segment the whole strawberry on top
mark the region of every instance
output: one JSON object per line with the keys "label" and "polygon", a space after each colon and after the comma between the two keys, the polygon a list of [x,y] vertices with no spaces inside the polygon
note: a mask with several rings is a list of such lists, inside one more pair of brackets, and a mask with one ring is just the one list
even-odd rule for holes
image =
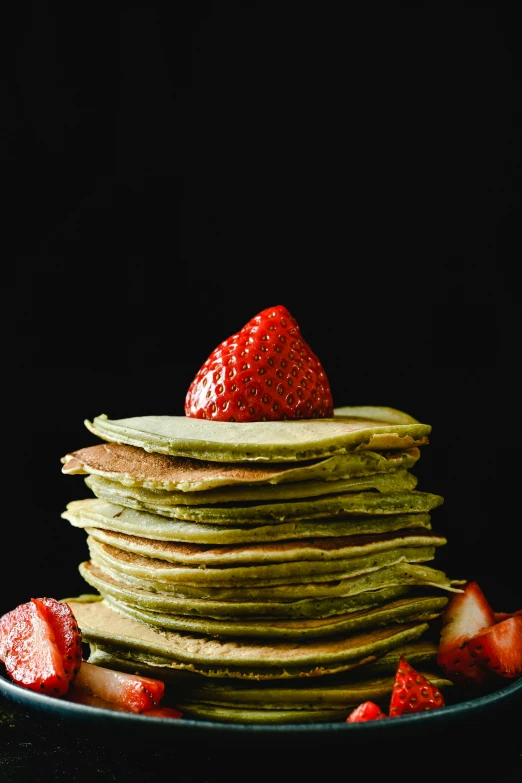
{"label": "whole strawberry on top", "polygon": [[187,417],[233,422],[248,422],[293,419],[327,418],[333,416],[333,403],[330,385],[322,364],[302,336],[297,322],[285,307],[279,305],[264,310],[254,317],[238,332],[222,342],[209,356],[196,375],[187,392],[184,410]]}

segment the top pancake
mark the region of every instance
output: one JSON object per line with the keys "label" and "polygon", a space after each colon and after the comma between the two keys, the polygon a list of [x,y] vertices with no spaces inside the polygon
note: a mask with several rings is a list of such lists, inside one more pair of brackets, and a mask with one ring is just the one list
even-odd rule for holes
{"label": "top pancake", "polygon": [[335,409],[333,418],[244,423],[212,421],[181,416],[156,415],[111,420],[105,413],[84,422],[88,430],[103,440],[135,446],[150,452],[220,462],[294,462],[323,458],[360,451],[386,451],[392,449],[409,449],[427,444],[431,426],[419,422],[407,414],[392,408],[373,406],[348,406]]}

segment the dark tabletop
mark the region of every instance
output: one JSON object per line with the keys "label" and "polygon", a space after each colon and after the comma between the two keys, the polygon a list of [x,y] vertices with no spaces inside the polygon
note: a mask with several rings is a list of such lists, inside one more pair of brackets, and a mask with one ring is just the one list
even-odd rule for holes
{"label": "dark tabletop", "polygon": [[522,783],[522,727],[519,700],[503,710],[442,732],[435,731],[432,736],[395,736],[388,742],[362,742],[360,747],[344,746],[338,739],[331,745],[326,738],[314,741],[285,739],[283,734],[280,741],[249,737],[224,738],[220,735],[199,737],[180,734],[171,744],[135,733],[119,733],[91,724],[85,726],[31,710],[0,698],[0,782],[64,780],[75,781],[163,780],[166,775],[169,780],[190,783],[259,779],[289,781],[379,780],[394,781],[486,781],[490,783]]}

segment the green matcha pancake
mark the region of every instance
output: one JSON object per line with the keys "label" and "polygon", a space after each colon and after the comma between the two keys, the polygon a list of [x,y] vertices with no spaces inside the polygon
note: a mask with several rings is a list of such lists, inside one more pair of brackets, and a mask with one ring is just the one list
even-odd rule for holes
{"label": "green matcha pancake", "polygon": [[207,675],[260,679],[284,679],[288,677],[319,677],[324,674],[345,671],[372,661],[395,647],[418,638],[430,628],[427,622],[402,623],[322,640],[306,640],[297,644],[293,641],[268,640],[264,643],[244,639],[234,640],[223,640],[204,635],[184,634],[153,627],[133,619],[123,617],[108,606],[104,601],[85,602],[72,600],[67,602],[75,616],[86,643],[111,645],[168,658],[172,668],[198,672],[200,666]]}
{"label": "green matcha pancake", "polygon": [[420,450],[416,447],[406,450],[389,451],[382,453],[369,451],[338,455],[327,458],[293,464],[220,463],[148,452],[142,448],[111,442],[88,447],[66,454],[62,459],[62,472],[66,474],[95,474],[126,485],[164,491],[199,492],[226,486],[256,485],[334,480],[354,476],[393,471],[399,468],[411,469],[420,458]]}
{"label": "green matcha pancake", "polygon": [[[194,683],[183,689],[179,703],[194,705],[202,704],[233,708],[275,710],[300,710],[343,709],[347,712],[365,701],[370,700],[388,709],[394,682],[394,676],[355,679],[350,680],[351,671],[346,674],[325,676],[318,682],[307,680],[290,683],[286,680],[281,683],[263,681],[258,684],[240,681],[232,683],[228,682],[203,681],[198,685]],[[437,688],[451,687],[452,682],[434,670],[420,670]]]}
{"label": "green matcha pancake", "polygon": [[127,496],[147,505],[164,506],[191,505],[200,506],[228,503],[239,504],[252,501],[267,502],[276,502],[315,497],[324,495],[375,490],[386,493],[416,489],[418,478],[404,468],[398,468],[392,471],[328,480],[314,480],[275,484],[266,484],[255,486],[238,485],[231,487],[220,487],[203,491],[183,492],[176,490],[164,490],[150,489],[138,486],[127,486],[121,482],[93,474],[86,483],[91,489],[100,486],[115,496]]}
{"label": "green matcha pancake", "polygon": [[422,513],[428,513],[443,503],[441,496],[412,489],[395,490],[389,493],[380,491],[350,492],[319,497],[274,502],[270,501],[218,504],[208,506],[176,505],[165,502],[164,494],[159,497],[152,496],[152,490],[143,490],[121,485],[98,476],[90,475],[84,480],[96,497],[108,502],[177,519],[213,524],[249,524],[265,522],[270,523],[335,516]]}
{"label": "green matcha pancake", "polygon": [[[391,548],[372,552],[370,544],[357,557],[353,547],[348,556],[323,560],[305,560],[266,564],[256,564],[195,567],[135,553],[129,549],[122,549],[89,536],[87,542],[91,559],[94,563],[102,567],[106,566],[125,575],[164,583],[197,586],[201,585],[222,586],[233,588],[245,585],[262,588],[272,585],[292,584],[301,580],[308,582],[323,582],[363,574],[399,563],[425,562],[433,559],[435,555],[435,546],[415,544],[408,546],[406,541],[395,547],[393,539],[389,542]],[[433,536],[435,541],[444,541]]]}
{"label": "green matcha pancake", "polygon": [[107,502],[96,498],[89,498],[70,502],[61,516],[75,526],[81,528],[95,528],[162,541],[184,542],[196,544],[223,545],[258,543],[308,538],[319,538],[386,533],[409,528],[431,530],[431,519],[429,514],[416,513],[408,514],[337,517],[307,521],[303,520],[276,524],[246,525],[236,528],[231,526],[215,525],[173,519]]}
{"label": "green matcha pancake", "polygon": [[404,596],[410,589],[409,585],[396,584],[386,587],[375,587],[346,596],[325,598],[305,598],[292,601],[272,601],[268,602],[244,601],[221,601],[214,599],[186,598],[167,593],[158,592],[151,589],[143,589],[122,580],[121,575],[100,568],[88,560],[79,564],[79,571],[84,580],[101,594],[114,599],[125,606],[148,611],[166,613],[187,617],[242,621],[246,618],[249,624],[253,619],[268,618],[272,620],[289,619],[324,618],[375,607]]}
{"label": "green matcha pancake", "polygon": [[275,616],[280,611],[279,617],[289,617],[293,602],[308,599],[314,600],[353,596],[371,590],[402,586],[425,586],[452,592],[460,592],[455,581],[451,580],[441,571],[422,564],[404,562],[344,578],[334,578],[330,581],[322,581],[271,585],[261,587],[257,584],[228,587],[224,586],[191,585],[176,582],[137,576],[141,572],[154,576],[153,566],[146,572],[140,562],[136,563],[135,556],[120,556],[118,552],[108,552],[106,545],[92,548],[92,554],[96,557],[89,562],[103,575],[111,578],[132,590],[136,589],[153,593],[160,593],[173,599],[181,599],[179,606],[190,605],[197,599],[203,599],[200,613],[206,614],[205,602],[215,603],[215,612],[221,607],[226,607],[232,617],[235,613]]}
{"label": "green matcha pancake", "polygon": [[[192,567],[196,566],[205,567],[208,571],[225,566],[233,576],[238,574],[237,567],[241,565],[284,564],[307,561],[321,561],[326,565],[332,564],[332,570],[336,570],[332,562],[408,547],[438,547],[446,544],[446,538],[423,528],[408,528],[387,533],[376,533],[369,535],[351,535],[340,537],[296,539],[278,542],[218,546],[162,541],[105,530],[101,528],[86,527],[85,531],[90,538],[121,550],[146,557]],[[258,570],[249,572],[255,578],[261,577],[265,572]],[[245,568],[245,577],[249,573]]]}
{"label": "green matcha pancake", "polygon": [[361,450],[384,451],[391,449],[408,449],[428,444],[431,427],[398,410],[382,407],[347,407],[336,409],[334,418],[246,423],[235,423],[205,420],[181,416],[144,416],[112,420],[105,414],[95,417],[92,422],[85,420],[87,429],[102,440],[135,446],[150,452],[220,462],[292,462],[329,457]]}
{"label": "green matcha pancake", "polygon": [[124,649],[116,646],[90,642],[89,662],[117,670],[132,673],[138,671],[144,676],[159,677],[169,685],[175,685],[176,696],[205,691],[214,686],[219,689],[224,686],[232,699],[234,694],[253,689],[284,690],[288,687],[303,694],[309,689],[314,692],[317,688],[364,689],[366,683],[381,681],[395,675],[400,658],[403,657],[419,671],[430,672],[440,677],[440,671],[436,662],[438,646],[424,635],[412,641],[397,646],[373,661],[352,669],[335,674],[324,675],[317,682],[308,678],[284,679],[279,684],[276,680],[258,681],[213,677],[207,677],[203,666],[201,674],[172,668],[170,659],[164,656],[147,653],[137,649]]}
{"label": "green matcha pancake", "polygon": [[296,620],[269,620],[253,619],[217,620],[209,618],[194,618],[138,609],[112,597],[108,593],[104,593],[104,599],[107,605],[122,616],[141,621],[155,627],[191,633],[200,633],[223,637],[300,639],[325,638],[397,622],[420,621],[428,621],[439,617],[448,600],[446,596],[414,596],[401,599],[373,608],[327,618]]}

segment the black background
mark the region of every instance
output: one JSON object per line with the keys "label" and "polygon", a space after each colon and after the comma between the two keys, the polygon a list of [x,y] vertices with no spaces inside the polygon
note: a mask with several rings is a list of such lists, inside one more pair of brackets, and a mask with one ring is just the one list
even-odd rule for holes
{"label": "black background", "polygon": [[328,5],[229,3],[117,4],[86,5],[33,2],[20,7],[16,21],[1,28],[13,71],[6,83],[7,128],[2,137],[5,254],[0,275],[2,324],[2,583],[0,612],[37,595],[67,596],[88,590],[76,567],[87,554],[84,534],[59,517],[68,501],[89,496],[80,477],[62,476],[60,458],[68,451],[96,443],[82,422],[104,412],[112,418],[150,414],[182,414],[186,389],[211,350],[265,307],[284,304],[328,373],[336,405],[384,405],[398,408],[433,426],[431,440],[416,468],[420,489],[444,495],[445,504],[432,513],[433,528],[449,537],[436,562],[454,578],[476,579],[497,610],[522,609],[520,479],[520,227],[521,57],[514,12],[489,8],[443,9],[434,3],[360,8],[345,3],[343,15]]}

